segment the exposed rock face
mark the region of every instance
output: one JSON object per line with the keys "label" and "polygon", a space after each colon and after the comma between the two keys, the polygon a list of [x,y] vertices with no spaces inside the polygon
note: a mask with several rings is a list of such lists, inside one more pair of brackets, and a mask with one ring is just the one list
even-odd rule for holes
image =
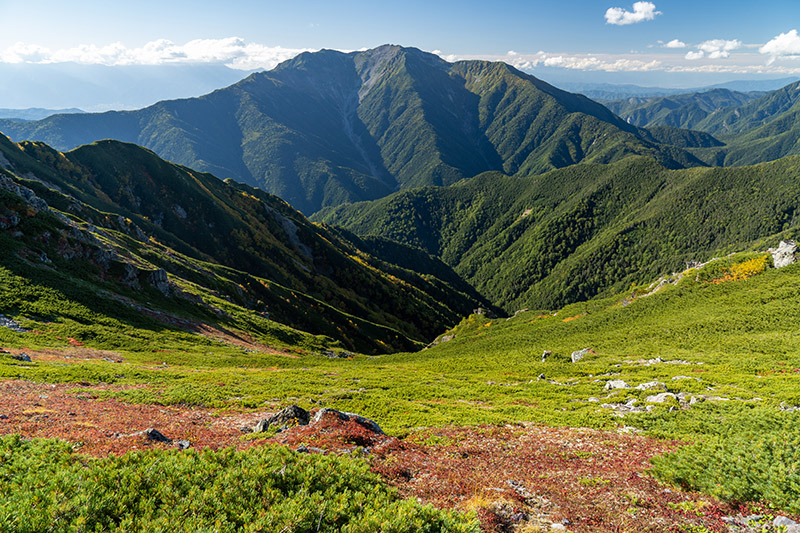
{"label": "exposed rock face", "polygon": [[165,270],[160,268],[148,274],[148,279],[149,283],[166,296],[169,296],[171,292],[167,274]]}
{"label": "exposed rock face", "polygon": [[309,425],[310,414],[305,410],[295,405],[288,407],[276,414],[266,419],[260,421],[253,427],[253,432],[265,432],[272,426],[276,426],[282,429],[292,425]]}
{"label": "exposed rock face", "polygon": [[796,256],[797,246],[794,241],[781,241],[777,248],[771,248],[767,250],[773,256],[773,263],[775,268],[781,268],[792,264],[796,262]]}
{"label": "exposed rock face", "polygon": [[316,413],[311,423],[312,425],[318,422],[327,416],[334,416],[343,421],[353,421],[370,431],[381,435],[385,434],[378,424],[370,419],[354,413],[349,413],[327,408],[323,408]]}

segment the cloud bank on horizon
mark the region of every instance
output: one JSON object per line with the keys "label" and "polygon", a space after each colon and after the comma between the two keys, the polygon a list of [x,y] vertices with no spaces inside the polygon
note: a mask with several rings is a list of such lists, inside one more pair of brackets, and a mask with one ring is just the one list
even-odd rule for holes
{"label": "cloud bank on horizon", "polygon": [[241,70],[270,69],[279,63],[311,49],[286,48],[279,46],[268,46],[256,43],[249,43],[238,36],[221,39],[196,39],[180,45],[166,39],[161,39],[149,42],[139,48],[130,48],[119,42],[103,46],[92,44],[84,44],[71,48],[55,50],[36,45],[19,42],[5,49],[0,51],[0,63],[19,63],[47,64],[71,62],[85,64],[96,64],[110,66],[215,63]]}
{"label": "cloud bank on horizon", "polygon": [[[433,52],[450,61],[461,59],[482,59],[503,60],[521,69],[530,71],[541,67],[591,71],[622,72],[662,71],[667,72],[703,72],[749,74],[800,74],[800,35],[795,28],[773,37],[764,43],[746,44],[736,38],[719,38],[715,35],[708,36],[713,38],[692,42],[680,34],[669,40],[646,44],[647,51],[581,53],[552,51],[510,52],[505,55],[473,53],[469,54]],[[234,36],[214,39],[196,39],[180,44],[164,38],[153,40],[137,47],[131,47],[119,42],[104,45],[86,44],[62,48],[50,48],[32,43],[19,42],[0,50],[0,63],[33,64],[79,63],[112,66],[194,64],[215,64],[246,71],[272,68],[302,52],[316,49],[271,46]],[[631,30],[623,27],[641,23],[658,24],[669,19],[671,13],[659,11],[654,1],[636,1],[629,7],[610,7],[604,12],[605,26],[620,27],[607,29],[617,35],[628,35]],[[602,26],[601,12],[597,14],[598,26]]]}

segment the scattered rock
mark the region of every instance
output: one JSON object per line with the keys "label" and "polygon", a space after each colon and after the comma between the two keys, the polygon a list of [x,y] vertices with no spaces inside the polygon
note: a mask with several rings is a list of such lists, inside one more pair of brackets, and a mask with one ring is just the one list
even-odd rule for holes
{"label": "scattered rock", "polygon": [[318,410],[311,422],[312,425],[318,422],[325,416],[335,416],[344,421],[353,421],[370,431],[381,435],[385,434],[378,424],[370,419],[354,413],[343,412],[328,408]]}
{"label": "scattered rock", "polygon": [[795,521],[783,516],[776,516],[772,523],[775,528],[784,527],[787,533],[796,533],[800,532],[800,525]]}
{"label": "scattered rock", "polygon": [[326,451],[320,448],[316,447],[308,447],[304,445],[300,445],[296,450],[297,453],[313,453],[326,454]]}
{"label": "scattered rock", "polygon": [[606,409],[610,409],[616,412],[619,416],[623,416],[629,413],[639,413],[647,411],[647,408],[638,407],[634,404],[638,403],[638,400],[634,398],[625,403],[621,403],[611,404],[610,403],[602,404],[601,407]]}
{"label": "scattered rock", "polygon": [[180,440],[173,443],[180,449],[187,449],[191,447],[191,443],[189,441],[185,440]]}
{"label": "scattered rock", "polygon": [[797,250],[797,246],[794,241],[788,240],[790,241],[781,241],[777,248],[771,248],[766,251],[771,254],[773,259],[773,264],[775,268],[781,268],[792,264],[796,262],[796,258],[795,254]]}
{"label": "scattered rock", "polygon": [[291,405],[278,413],[266,419],[259,421],[253,428],[253,432],[265,432],[272,426],[278,426],[281,431],[291,426],[300,425],[308,425],[310,417],[309,413],[296,405]]}
{"label": "scattered rock", "polygon": [[139,434],[144,436],[148,440],[156,442],[172,443],[172,440],[168,438],[161,433],[157,430],[153,428],[149,428],[139,433]]}
{"label": "scattered rock", "polygon": [[541,362],[543,363],[545,362],[547,357],[553,354],[551,353],[553,352],[546,350],[545,349],[541,357]]}
{"label": "scattered rock", "polygon": [[669,399],[677,399],[676,395],[672,393],[668,392],[663,392],[658,394],[646,397],[646,403],[663,403]]}
{"label": "scattered rock", "polygon": [[4,327],[13,331],[20,333],[28,332],[29,330],[21,327],[19,323],[14,320],[7,317],[3,315],[0,315],[0,327]]}
{"label": "scattered rock", "polygon": [[605,385],[604,390],[624,389],[629,389],[630,387],[625,381],[621,380],[609,380]]}
{"label": "scattered rock", "polygon": [[15,355],[11,355],[12,358],[19,361],[24,362],[32,362],[30,356],[24,353],[22,353]]}
{"label": "scattered rock", "polygon": [[553,530],[557,530],[564,531],[566,530],[566,526],[560,523],[551,523],[550,525],[550,529]]}
{"label": "scattered rock", "polygon": [[647,382],[634,387],[638,390],[646,390],[659,389],[665,391],[667,390],[665,384],[657,381],[650,381],[652,382]]}
{"label": "scattered rock", "polygon": [[572,352],[571,356],[571,360],[574,364],[575,363],[579,361],[589,353],[590,353],[591,349],[590,348],[586,348],[584,349]]}

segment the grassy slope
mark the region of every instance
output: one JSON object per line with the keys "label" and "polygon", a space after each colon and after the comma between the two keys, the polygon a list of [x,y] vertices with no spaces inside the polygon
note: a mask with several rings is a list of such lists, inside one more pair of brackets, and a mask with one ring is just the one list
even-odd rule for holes
{"label": "grassy slope", "polygon": [[654,277],[660,272],[682,268],[685,261],[707,258],[721,248],[740,249],[755,240],[797,227],[796,210],[800,197],[796,181],[798,159],[792,158],[741,169],[694,169],[671,171],[641,157],[606,166],[582,164],[531,178],[513,178],[491,172],[448,188],[427,188],[399,193],[370,203],[344,206],[320,213],[317,218],[331,224],[340,224],[361,235],[379,235],[417,246],[442,259],[492,301],[510,311],[524,307],[552,309],[569,302],[585,300]]}
{"label": "grassy slope", "polygon": [[[411,348],[415,342],[426,342],[483,301],[462,281],[457,291],[431,273],[423,276],[383,261],[359,249],[353,242],[312,224],[284,202],[257,189],[231,183],[164,162],[149,151],[124,143],[102,142],[63,155],[40,144],[14,145],[0,138],[0,149],[16,173],[31,178],[24,181],[55,207],[74,216],[76,220],[113,232],[116,246],[124,256],[133,254],[144,269],[164,268],[168,273],[199,285],[245,308],[269,312],[273,320],[342,340],[348,346],[365,351]],[[28,249],[42,249],[57,262],[60,273],[73,272],[57,242],[39,243],[37,234],[27,235]],[[433,271],[442,273],[452,281],[458,278],[443,265],[430,258]],[[62,234],[67,230],[55,227],[51,233]],[[32,178],[44,180],[49,188]]]}

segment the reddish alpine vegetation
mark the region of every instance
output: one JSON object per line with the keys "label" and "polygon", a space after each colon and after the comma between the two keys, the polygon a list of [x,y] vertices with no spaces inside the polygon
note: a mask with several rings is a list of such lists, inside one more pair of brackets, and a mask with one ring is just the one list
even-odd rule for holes
{"label": "reddish alpine vegetation", "polygon": [[80,452],[99,456],[152,447],[170,447],[169,443],[153,442],[138,432],[152,427],[174,441],[187,440],[196,448],[246,447],[260,445],[304,446],[317,453],[353,453],[367,457],[374,469],[405,496],[418,498],[439,507],[475,511],[485,531],[530,531],[559,522],[574,532],[681,531],[690,526],[702,526],[711,531],[727,531],[722,516],[747,514],[750,510],[726,505],[703,495],[686,493],[663,486],[646,474],[649,459],[679,445],[620,432],[527,425],[491,426],[413,430],[402,438],[377,434],[353,421],[327,415],[313,425],[294,427],[265,439],[242,438],[242,429],[275,411],[215,411],[200,408],[139,405],[97,398],[97,391],[110,386],[55,385],[13,380],[0,382],[0,416],[0,434],[18,433],[28,437],[57,437],[81,444]]}

